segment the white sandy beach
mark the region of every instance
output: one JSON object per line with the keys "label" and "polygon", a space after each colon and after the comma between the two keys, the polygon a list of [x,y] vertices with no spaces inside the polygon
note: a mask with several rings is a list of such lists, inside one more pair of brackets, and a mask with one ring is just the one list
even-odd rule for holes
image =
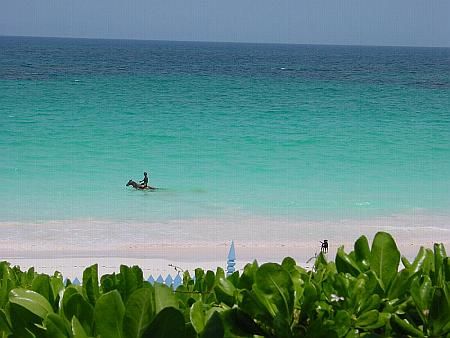
{"label": "white sandy beach", "polygon": [[[330,244],[328,259],[334,259],[337,248],[343,244],[347,252],[352,250],[354,241],[362,234],[366,235],[370,242],[377,231],[386,231],[392,234],[396,241],[401,253],[409,259],[413,258],[421,246],[432,248],[434,242],[444,243],[449,249],[450,245],[450,231],[448,217],[416,214],[412,216],[398,215],[367,220],[343,220],[336,222],[273,220],[252,218],[237,220],[219,220],[205,219],[191,220],[185,224],[177,221],[162,224],[152,223],[127,223],[115,221],[97,221],[91,220],[36,222],[0,222],[1,236],[0,241],[0,259],[5,260],[24,269],[34,266],[38,272],[47,273],[59,271],[67,278],[81,278],[85,267],[97,263],[100,275],[119,271],[120,264],[141,266],[145,277],[171,274],[175,276],[176,272],[172,265],[191,271],[198,267],[215,270],[218,265],[226,270],[227,258],[231,242],[235,240],[236,260],[236,269],[242,269],[246,263],[256,260],[261,263],[271,261],[280,263],[285,256],[293,257],[300,265],[307,266],[306,262],[320,251],[320,240],[328,239]],[[195,236],[200,230],[202,236]]]}

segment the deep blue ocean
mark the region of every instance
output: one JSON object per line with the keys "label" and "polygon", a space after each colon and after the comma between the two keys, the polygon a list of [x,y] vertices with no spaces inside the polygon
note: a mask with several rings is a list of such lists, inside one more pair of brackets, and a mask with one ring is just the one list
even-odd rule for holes
{"label": "deep blue ocean", "polygon": [[[186,219],[259,216],[293,220],[322,219],[331,220],[399,214],[422,213],[450,215],[450,48],[414,48],[214,43],[0,37],[0,221],[61,220],[88,219],[169,221]],[[129,179],[142,180],[144,170],[150,173],[150,185],[163,188],[154,192],[138,191],[124,186]]]}

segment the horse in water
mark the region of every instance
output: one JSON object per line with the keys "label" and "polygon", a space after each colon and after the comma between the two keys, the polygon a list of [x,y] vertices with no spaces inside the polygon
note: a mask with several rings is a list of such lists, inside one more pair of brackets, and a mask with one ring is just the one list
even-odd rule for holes
{"label": "horse in water", "polygon": [[146,187],[130,179],[126,185],[127,187],[130,186],[131,186],[136,189],[143,190],[155,190],[156,188],[148,186],[146,186]]}

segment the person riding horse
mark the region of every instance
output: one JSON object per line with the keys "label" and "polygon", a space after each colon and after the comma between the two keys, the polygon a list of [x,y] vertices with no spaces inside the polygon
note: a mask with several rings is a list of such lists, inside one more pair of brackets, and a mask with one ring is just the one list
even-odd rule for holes
{"label": "person riding horse", "polygon": [[137,183],[134,181],[130,179],[126,185],[127,186],[131,186],[136,189],[142,190],[151,189],[149,190],[153,190],[157,189],[148,185],[148,179],[147,172],[144,172],[144,176],[143,180],[139,181],[139,183]]}

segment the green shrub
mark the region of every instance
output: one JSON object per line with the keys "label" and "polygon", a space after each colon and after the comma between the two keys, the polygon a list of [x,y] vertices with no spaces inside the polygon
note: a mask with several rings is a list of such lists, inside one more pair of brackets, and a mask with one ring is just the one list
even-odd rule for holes
{"label": "green shrub", "polygon": [[32,269],[23,272],[5,262],[0,262],[0,331],[2,337],[102,337],[106,338],[161,337],[361,337],[450,337],[450,262],[442,244],[434,244],[434,250],[421,248],[413,262],[401,256],[393,238],[388,233],[378,232],[370,248],[367,238],[363,236],[356,241],[352,252],[346,253],[342,247],[338,249],[334,262],[328,262],[322,253],[317,259],[313,270],[308,271],[297,265],[293,258],[285,258],[281,264],[267,263],[259,266],[256,261],[246,265],[243,271],[226,277],[221,267],[215,272],[195,269],[195,279],[185,272],[182,284],[176,290],[161,284],[151,284],[143,280],[142,270],[138,267],[120,266],[120,273],[101,276],[99,281],[97,266],[91,266],[84,271],[82,285],[64,284],[60,273],[49,276],[37,273]]}

